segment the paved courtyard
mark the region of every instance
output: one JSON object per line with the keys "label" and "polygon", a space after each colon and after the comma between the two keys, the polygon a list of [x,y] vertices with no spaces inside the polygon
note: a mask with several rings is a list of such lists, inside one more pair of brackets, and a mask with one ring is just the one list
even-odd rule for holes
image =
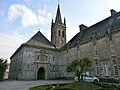
{"label": "paved courtyard", "polygon": [[31,87],[37,86],[40,85],[52,84],[61,83],[71,83],[75,81],[67,80],[38,80],[36,81],[6,81],[0,82],[0,90],[27,90]]}

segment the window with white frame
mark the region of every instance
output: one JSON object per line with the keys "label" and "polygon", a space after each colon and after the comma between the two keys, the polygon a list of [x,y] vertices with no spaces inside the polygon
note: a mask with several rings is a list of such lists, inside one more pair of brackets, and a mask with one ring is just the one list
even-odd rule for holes
{"label": "window with white frame", "polygon": [[109,76],[108,66],[108,62],[104,62],[103,65],[104,76]]}
{"label": "window with white frame", "polygon": [[116,76],[118,76],[118,68],[116,60],[113,60],[113,62],[114,74]]}

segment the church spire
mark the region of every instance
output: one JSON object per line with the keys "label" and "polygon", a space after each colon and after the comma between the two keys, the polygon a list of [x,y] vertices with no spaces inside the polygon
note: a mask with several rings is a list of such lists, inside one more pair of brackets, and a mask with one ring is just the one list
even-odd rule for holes
{"label": "church spire", "polygon": [[52,22],[51,25],[52,23],[51,28],[51,41],[53,45],[57,48],[59,48],[63,47],[66,43],[66,21],[64,17],[64,21],[62,24],[61,12],[60,11],[60,7],[58,3],[57,13],[56,14],[55,23],[54,23],[52,18]]}
{"label": "church spire", "polygon": [[62,23],[61,15],[59,3],[58,5],[57,12],[56,16],[55,23]]}

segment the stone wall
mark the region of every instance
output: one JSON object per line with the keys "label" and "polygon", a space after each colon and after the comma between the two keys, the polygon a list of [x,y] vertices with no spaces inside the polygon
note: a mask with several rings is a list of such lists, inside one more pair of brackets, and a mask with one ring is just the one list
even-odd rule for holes
{"label": "stone wall", "polygon": [[[92,75],[98,76],[102,78],[114,78],[118,79],[120,76],[120,54],[119,56],[120,52],[120,32],[116,32],[118,33],[113,33],[112,41],[112,45],[110,44],[111,42],[108,36],[109,35],[104,35],[103,37],[96,39],[95,43],[96,47],[97,55],[95,55],[94,42],[94,41],[90,40],[92,41],[82,44],[80,44],[78,50],[76,46],[68,49],[69,50],[62,51],[62,53],[60,55],[59,65],[65,65],[66,63],[66,66],[60,67],[64,72],[68,64],[72,62],[74,60],[78,59],[82,59],[86,57],[90,59],[92,61],[92,65],[90,69],[91,70],[89,70]],[[73,74],[67,73],[67,72],[62,75],[65,75],[67,77],[73,77]],[[115,71],[117,72],[118,69],[118,75],[115,75]],[[117,61],[116,62],[116,64],[114,64],[113,60]],[[115,69],[116,66],[116,71]]]}

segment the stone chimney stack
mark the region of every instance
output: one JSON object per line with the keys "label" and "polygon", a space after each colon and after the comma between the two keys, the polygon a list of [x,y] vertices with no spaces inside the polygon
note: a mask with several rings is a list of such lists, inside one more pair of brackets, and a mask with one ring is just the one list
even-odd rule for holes
{"label": "stone chimney stack", "polygon": [[88,27],[82,24],[80,25],[79,26],[80,32],[88,28]]}
{"label": "stone chimney stack", "polygon": [[115,15],[117,12],[113,9],[111,9],[110,12],[111,12],[111,16]]}

